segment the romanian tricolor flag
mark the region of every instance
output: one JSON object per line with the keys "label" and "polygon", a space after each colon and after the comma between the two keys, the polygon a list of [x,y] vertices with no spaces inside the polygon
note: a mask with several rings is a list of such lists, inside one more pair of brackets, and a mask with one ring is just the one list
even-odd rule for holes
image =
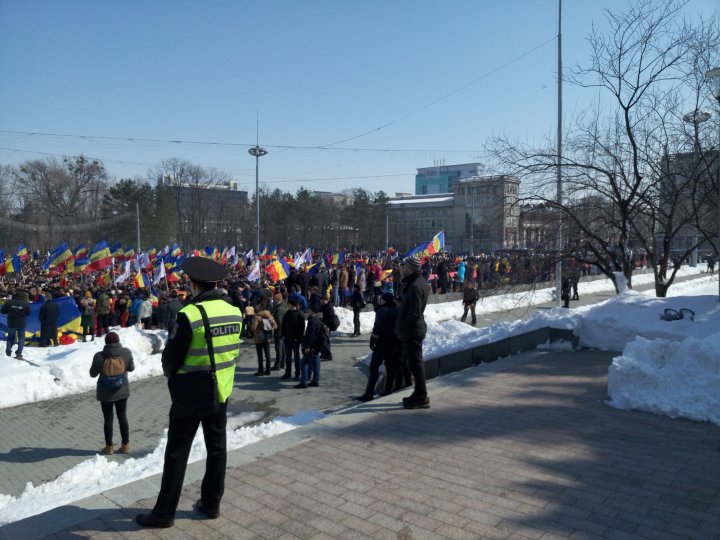
{"label": "romanian tricolor flag", "polygon": [[4,276],[6,272],[5,266],[4,251],[5,250],[0,249],[0,276]]}
{"label": "romanian tricolor flag", "polygon": [[109,287],[112,282],[110,272],[104,272],[98,279],[98,284],[101,286],[105,287]]}
{"label": "romanian tricolor flag", "polygon": [[157,293],[155,289],[151,285],[150,290],[149,298],[153,307],[157,308],[159,304],[159,298]]}
{"label": "romanian tricolor flag", "polygon": [[139,271],[133,278],[133,283],[136,288],[145,288],[150,287],[150,280],[148,276],[144,273]]}
{"label": "romanian tricolor flag", "polygon": [[72,254],[66,242],[64,242],[58,246],[51,251],[46,262],[42,265],[43,270],[47,270],[53,264],[57,266],[63,263],[72,256]]}
{"label": "romanian tricolor flag", "polygon": [[128,261],[132,260],[135,256],[135,251],[134,247],[128,246],[128,247],[124,252],[124,260]]}
{"label": "romanian tricolor flag", "polygon": [[6,273],[10,273],[19,272],[21,268],[21,263],[20,258],[16,255],[17,256],[8,257],[5,261],[5,269]]}
{"label": "romanian tricolor flag", "polygon": [[165,278],[168,283],[175,283],[181,281],[181,270],[180,266],[177,266],[166,271],[166,275]]}
{"label": "romanian tricolor flag", "polygon": [[83,246],[83,244],[79,244],[72,252],[74,257],[77,259],[87,258],[88,256],[88,249]]}
{"label": "romanian tricolor flag", "polygon": [[216,246],[206,246],[203,250],[201,254],[201,256],[202,256],[206,258],[216,259],[217,255],[218,255],[218,251]]}
{"label": "romanian tricolor flag", "polygon": [[148,248],[147,254],[151,262],[152,261],[157,257],[157,248],[153,246],[149,250]]}
{"label": "romanian tricolor flag", "polygon": [[432,241],[428,244],[427,249],[427,253],[431,255],[438,253],[443,250],[444,246],[444,231],[441,231],[435,235]]}
{"label": "romanian tricolor flag", "polygon": [[290,268],[284,260],[275,260],[269,265],[264,270],[270,275],[271,279],[275,282],[280,281],[286,279],[290,271]]}
{"label": "romanian tricolor flag", "polygon": [[170,249],[170,255],[173,257],[178,257],[182,255],[182,251],[179,245],[180,244],[175,243]]}
{"label": "romanian tricolor flag", "polygon": [[22,244],[18,249],[15,255],[19,258],[21,262],[25,262],[29,257],[29,254],[25,244]]}
{"label": "romanian tricolor flag", "polygon": [[89,258],[84,258],[82,259],[75,259],[72,268],[68,264],[67,271],[73,273],[82,273],[89,274],[92,270],[91,264]]}
{"label": "romanian tricolor flag", "polygon": [[110,250],[106,241],[103,240],[94,247],[90,255],[90,265],[93,270],[100,270],[106,268],[112,264],[112,258]]}
{"label": "romanian tricolor flag", "polygon": [[[59,313],[57,321],[58,331],[64,334],[74,333],[79,335],[82,331],[80,323],[80,313],[77,305],[73,297],[61,297],[51,301],[59,306]],[[26,340],[33,343],[38,339],[41,326],[39,319],[39,312],[44,302],[30,303],[30,314],[27,318],[26,327]],[[5,339],[7,327],[7,315],[0,315],[0,339]]]}
{"label": "romanian tricolor flag", "polygon": [[124,252],[122,246],[120,242],[119,242],[112,245],[109,249],[112,257],[115,258],[115,262],[123,262],[124,258]]}
{"label": "romanian tricolor flag", "polygon": [[265,255],[264,258],[267,259],[273,259],[277,258],[277,254],[278,250],[277,251],[277,246],[273,246]]}
{"label": "romanian tricolor flag", "polygon": [[330,257],[329,264],[332,265],[340,265],[344,264],[345,260],[345,252],[344,250],[334,254]]}

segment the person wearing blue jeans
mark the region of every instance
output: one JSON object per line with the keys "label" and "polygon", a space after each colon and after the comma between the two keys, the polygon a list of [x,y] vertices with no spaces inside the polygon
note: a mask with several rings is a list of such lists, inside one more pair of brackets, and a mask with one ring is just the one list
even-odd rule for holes
{"label": "person wearing blue jeans", "polygon": [[19,290],[14,292],[11,299],[5,302],[0,310],[0,313],[7,315],[6,346],[6,355],[11,357],[13,345],[17,344],[16,358],[22,360],[22,354],[25,342],[25,332],[27,316],[30,315],[29,296],[25,291]]}
{"label": "person wearing blue jeans", "polygon": [[[310,305],[309,310],[310,311],[305,330],[301,343],[301,347],[303,355],[301,361],[301,374],[300,383],[294,387],[299,388],[315,387],[319,386],[320,366],[320,350],[324,340],[324,330],[325,326],[321,319],[322,315],[322,308],[319,301]],[[312,379],[308,384],[308,370],[312,370]]]}

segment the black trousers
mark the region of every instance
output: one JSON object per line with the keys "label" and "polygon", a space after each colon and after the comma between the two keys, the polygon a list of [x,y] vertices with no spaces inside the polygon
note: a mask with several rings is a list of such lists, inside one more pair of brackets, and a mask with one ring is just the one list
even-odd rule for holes
{"label": "black trousers", "polygon": [[97,314],[97,337],[102,337],[109,332],[110,318],[110,314],[109,313],[105,314]]}
{"label": "black trousers", "polygon": [[464,304],[463,313],[461,320],[463,322],[467,319],[468,310],[471,314],[471,322],[476,325],[477,319],[475,310],[477,304],[473,303],[471,304]]}
{"label": "black trousers", "polygon": [[354,334],[359,335],[360,333],[360,314],[361,310],[357,308],[353,308],[353,322]]}
{"label": "black trousers", "polygon": [[[270,347],[270,341],[266,341],[264,342],[255,344],[259,372],[269,372],[271,368]],[[263,366],[263,356],[265,360],[265,366]]]}
{"label": "black trousers", "polygon": [[275,335],[273,339],[275,351],[275,358],[274,367],[278,367],[280,368],[284,367],[285,357],[285,349],[283,339],[281,335]]}
{"label": "black trousers", "polygon": [[372,354],[370,363],[368,380],[365,391],[365,395],[370,397],[374,396],[376,386],[379,379],[379,368],[384,362],[385,366],[385,385],[383,393],[388,394],[402,387],[400,380],[399,362],[397,358],[397,350],[392,346],[378,344]]}
{"label": "black trousers", "polygon": [[419,398],[423,398],[427,397],[426,381],[425,374],[424,365],[422,357],[422,339],[410,339],[402,341],[402,362],[405,362],[413,377],[415,385],[413,395]]}
{"label": "black trousers", "polygon": [[129,426],[127,418],[127,397],[124,400],[101,402],[101,406],[104,419],[104,435],[106,445],[113,445],[113,408],[117,416],[123,445],[129,443]]}
{"label": "black trousers", "polygon": [[201,486],[201,500],[207,509],[218,509],[224,492],[224,482],[227,458],[226,447],[227,401],[216,413],[202,417],[193,417],[177,416],[174,406],[171,406],[168,436],[161,486],[153,514],[159,517],[174,517],[182,491],[184,478],[192,443],[198,428],[202,424],[203,432],[207,453],[205,474]]}
{"label": "black trousers", "polygon": [[47,325],[41,324],[41,330],[39,346],[42,347],[47,347],[52,342],[53,346],[58,346],[59,344],[57,336],[57,324],[53,325]]}

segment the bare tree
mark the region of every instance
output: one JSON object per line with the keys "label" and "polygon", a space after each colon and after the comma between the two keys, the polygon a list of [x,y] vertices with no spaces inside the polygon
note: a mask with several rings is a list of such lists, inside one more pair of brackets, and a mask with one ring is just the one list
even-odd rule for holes
{"label": "bare tree", "polygon": [[41,246],[64,240],[74,242],[88,235],[87,230],[95,230],[98,226],[102,198],[107,188],[107,174],[103,165],[99,162],[80,155],[75,158],[65,158],[61,164],[53,158],[24,162],[15,172],[13,189],[19,199],[20,205],[18,217],[23,223],[26,229],[38,233],[37,241]]}
{"label": "bare tree", "polygon": [[[713,34],[707,29],[717,27],[716,21],[701,21],[693,26],[679,16],[683,4],[667,0],[661,3],[640,0],[631,4],[626,11],[606,12],[609,30],[605,34],[594,28],[588,39],[593,53],[588,66],[576,69],[569,78],[571,83],[586,88],[598,88],[610,102],[610,110],[579,115],[563,138],[567,142],[562,155],[563,202],[559,205],[555,199],[557,157],[552,140],[546,148],[530,148],[503,137],[495,137],[489,145],[502,167],[522,176],[527,197],[548,203],[556,209],[555,227],[562,235],[565,246],[562,255],[572,255],[582,262],[593,263],[618,286],[615,272],[622,273],[630,286],[638,249],[647,253],[655,274],[657,295],[664,296],[675,275],[666,273],[670,253],[662,246],[669,246],[682,227],[695,219],[685,206],[668,204],[671,191],[679,202],[688,192],[688,182],[678,184],[662,165],[669,145],[675,144],[683,129],[682,110],[687,98],[687,76],[697,70],[690,45],[698,42],[698,34]],[[665,237],[658,254],[658,223],[663,223]],[[692,247],[679,255],[681,259],[687,256]]]}

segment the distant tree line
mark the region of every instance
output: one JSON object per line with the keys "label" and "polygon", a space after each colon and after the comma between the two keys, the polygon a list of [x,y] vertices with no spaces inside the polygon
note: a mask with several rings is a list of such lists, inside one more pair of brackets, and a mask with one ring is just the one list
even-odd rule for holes
{"label": "distant tree line", "polygon": [[[163,246],[177,242],[187,249],[216,244],[248,249],[256,247],[256,197],[255,193],[243,204],[237,204],[233,198],[225,196],[232,180],[226,174],[176,158],[165,160],[145,178],[112,180],[102,163],[81,155],[73,158],[26,161],[18,166],[0,165],[0,247],[7,249],[23,243],[34,249],[47,250],[64,241],[74,246],[80,244],[90,245],[102,240],[136,246],[138,218],[140,223],[141,247]],[[301,188],[294,194],[260,186],[260,242],[299,252],[312,245],[318,249],[349,249],[373,252],[386,249],[385,236],[398,237],[389,214],[388,196],[383,192],[372,193],[360,188],[334,194]]]}

